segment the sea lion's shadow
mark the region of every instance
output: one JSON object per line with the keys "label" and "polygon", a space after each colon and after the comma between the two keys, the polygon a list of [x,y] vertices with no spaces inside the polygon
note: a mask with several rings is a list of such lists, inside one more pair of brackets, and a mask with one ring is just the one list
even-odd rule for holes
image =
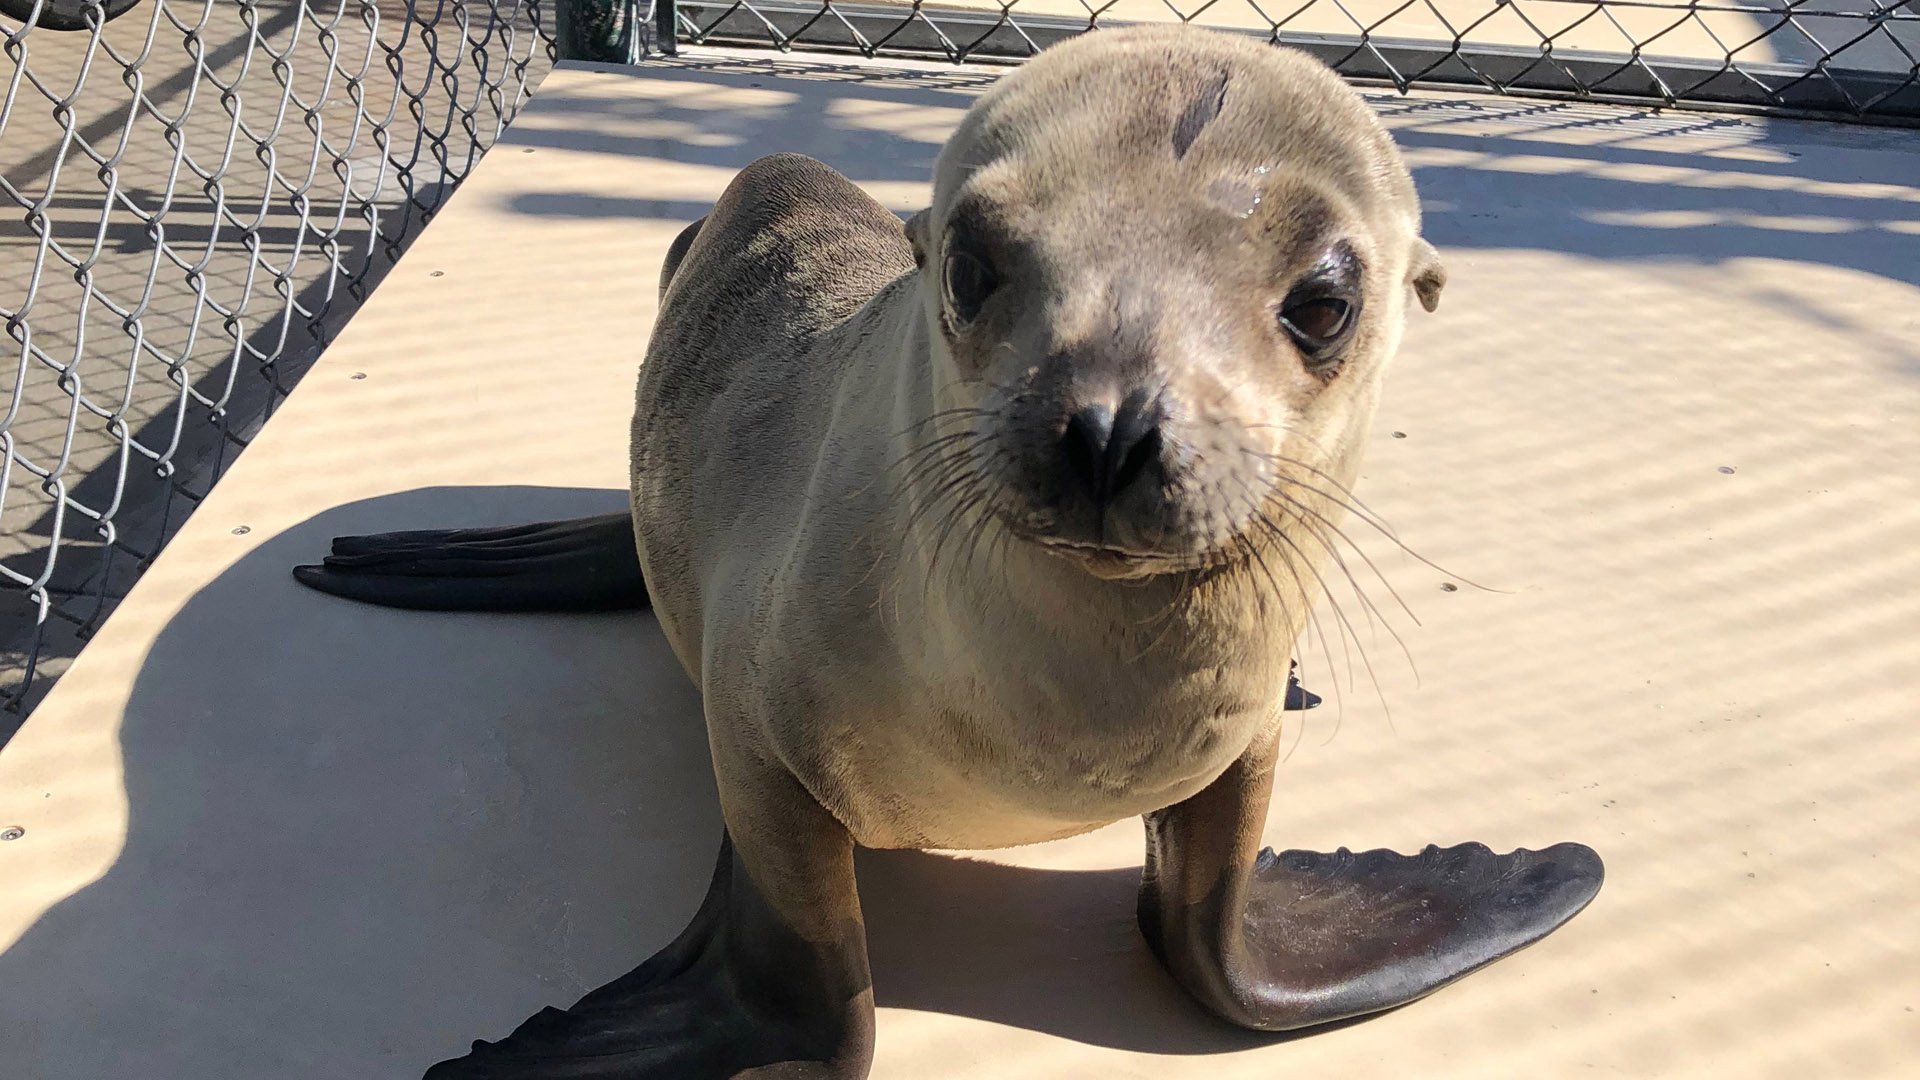
{"label": "sea lion's shadow", "polygon": [[867,851],[857,860],[878,1005],[971,1017],[1108,1047],[1160,1054],[1200,1054],[1243,1050],[1274,1038],[1234,1029],[1204,1012],[1172,982],[1148,951],[1133,921],[1139,869],[1083,870],[1037,869],[933,853]]}
{"label": "sea lion's shadow", "polygon": [[1095,1045],[1143,1053],[1193,1055],[1234,1052],[1336,1030],[1368,1019],[1339,1021],[1281,1035],[1234,1028],[1206,1011],[1180,989],[1152,957],[1134,923],[1134,903],[1140,876],[1138,867],[1097,870],[1036,869],[925,851],[863,851],[857,860],[878,1005],[980,1019]]}
{"label": "sea lion's shadow", "polygon": [[[103,1030],[168,1030],[141,1070],[147,1080],[248,1075],[412,1075],[478,1037],[500,1037],[541,1005],[563,1005],[631,968],[683,928],[703,893],[721,826],[697,699],[650,615],[489,616],[383,611],[303,590],[288,573],[341,533],[583,516],[621,506],[623,492],[489,487],[424,489],[337,507],[262,542],[198,591],[155,638],[123,709],[119,735],[128,818],[124,844],[105,874],[50,906],[0,958],[0,1011],[25,1038],[21,1074],[56,1080],[121,1074]],[[1201,1054],[1245,1049],[1273,1038],[1240,1032],[1203,1013],[1155,964],[1132,922],[1138,866],[1092,871],[1039,870],[920,852],[862,852],[858,863],[880,1006],[971,1017],[1142,1053]],[[101,827],[98,813],[70,818],[72,832]]]}

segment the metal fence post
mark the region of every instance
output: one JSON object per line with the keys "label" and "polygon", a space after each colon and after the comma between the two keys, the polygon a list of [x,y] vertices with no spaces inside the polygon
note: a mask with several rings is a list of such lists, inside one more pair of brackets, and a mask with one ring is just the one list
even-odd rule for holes
{"label": "metal fence post", "polygon": [[654,29],[656,49],[664,55],[675,55],[677,51],[677,0],[653,0],[655,23]]}
{"label": "metal fence post", "polygon": [[635,64],[649,54],[674,54],[676,6],[674,0],[651,0],[643,11],[638,0],[556,0],[555,37],[559,59]]}

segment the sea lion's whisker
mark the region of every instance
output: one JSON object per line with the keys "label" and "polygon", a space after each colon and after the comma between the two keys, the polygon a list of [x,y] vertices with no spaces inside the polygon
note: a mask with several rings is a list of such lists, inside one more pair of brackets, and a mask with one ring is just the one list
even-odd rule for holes
{"label": "sea lion's whisker", "polygon": [[942,453],[923,462],[916,472],[901,478],[894,493],[901,497],[909,497],[914,489],[938,489],[959,473],[974,471],[976,466],[973,459],[979,443],[966,443],[947,448]]}
{"label": "sea lion's whisker", "polygon": [[[976,488],[976,492],[956,502],[955,509],[944,521],[944,527],[928,564],[926,576],[929,589],[938,567],[941,553],[967,514],[986,502],[988,495]],[[952,573],[954,566],[950,563],[947,568],[948,574]]]}
{"label": "sea lion's whisker", "polygon": [[905,523],[904,531],[911,534],[916,523],[953,485],[974,473],[970,445],[957,449],[935,462],[915,484],[901,484],[901,494],[911,502],[917,488],[924,497],[917,502]]}
{"label": "sea lion's whisker", "polygon": [[[1261,527],[1261,531],[1282,543],[1293,554],[1285,560],[1291,568],[1296,557],[1315,581],[1319,596],[1324,596],[1336,618],[1342,646],[1342,654],[1346,664],[1349,689],[1357,686],[1352,659],[1352,643],[1357,643],[1358,636],[1317,566],[1315,560],[1296,544],[1284,529],[1260,510],[1255,510],[1255,520]],[[1310,608],[1317,596],[1309,592],[1305,597]],[[1338,686],[1336,672],[1334,685]]]}
{"label": "sea lion's whisker", "polygon": [[1144,628],[1166,621],[1170,621],[1173,614],[1191,591],[1193,578],[1196,571],[1189,569],[1183,569],[1175,572],[1182,580],[1180,589],[1154,614],[1135,621],[1133,625]]}
{"label": "sea lion's whisker", "polygon": [[925,524],[928,515],[942,513],[946,499],[952,492],[954,485],[964,484],[966,476],[962,474],[941,487],[929,492],[915,503],[902,527],[902,536],[915,546],[915,554],[920,554],[924,543],[922,532],[918,526]]}
{"label": "sea lion's whisker", "polygon": [[935,542],[928,563],[929,577],[933,565],[938,559],[939,552],[959,517],[970,500],[979,496],[984,482],[977,472],[971,469],[962,469],[943,482],[935,491],[932,502],[945,503],[944,513],[932,523],[930,530]]}
{"label": "sea lion's whisker", "polygon": [[[912,553],[915,558],[925,557],[922,573],[922,612],[926,610],[931,600],[931,586],[939,554],[955,516],[963,511],[963,501],[979,489],[979,477],[970,470],[962,470],[939,487],[927,493],[925,498],[916,506],[900,535],[912,545]],[[941,514],[933,528],[934,545],[929,555],[927,548],[927,533],[917,526],[924,525],[928,511]],[[896,589],[900,587],[906,563],[904,558],[895,576]]]}
{"label": "sea lion's whisker", "polygon": [[978,556],[980,540],[992,531],[998,522],[990,507],[976,514],[966,544],[966,554],[964,566],[969,569],[973,567]]}
{"label": "sea lion's whisker", "polygon": [[899,478],[902,483],[911,482],[915,477],[917,470],[925,466],[929,460],[937,461],[956,449],[956,444],[963,444],[969,449],[988,436],[970,430],[965,430],[936,438],[903,455],[887,469],[890,473],[905,467],[906,473]]}
{"label": "sea lion's whisker", "polygon": [[[1344,693],[1335,663],[1323,629],[1319,629],[1318,634],[1328,673],[1328,680],[1333,689],[1335,703],[1333,729],[1321,745],[1328,745],[1344,724]],[[1314,611],[1317,606],[1308,598],[1308,625],[1317,627],[1320,621]],[[1290,573],[1295,573],[1292,558],[1284,551],[1277,551]],[[1349,668],[1351,677],[1351,663],[1349,659]]]}
{"label": "sea lion's whisker", "polygon": [[1418,625],[1423,625],[1414,612],[1362,548],[1334,521],[1302,501],[1295,499],[1283,491],[1276,490],[1274,494],[1278,499],[1297,510],[1310,514],[1325,527],[1337,534],[1366,564],[1376,577],[1389,591],[1404,612]]}
{"label": "sea lion's whisker", "polygon": [[[1276,451],[1266,451],[1243,445],[1241,451],[1271,464],[1291,467],[1302,471],[1332,487],[1338,496],[1316,488],[1309,488],[1331,503],[1341,506],[1393,540],[1398,541],[1398,532],[1387,519],[1364,501],[1342,480],[1309,461]],[[1322,459],[1332,456],[1315,440],[1309,438]],[[1274,427],[1278,425],[1249,424],[1250,429]],[[1296,480],[1302,487],[1311,487],[1303,482]]]}
{"label": "sea lion's whisker", "polygon": [[891,437],[898,438],[913,434],[927,425],[958,416],[990,416],[993,412],[976,406],[958,406],[932,412],[899,431],[893,433]]}
{"label": "sea lion's whisker", "polygon": [[[980,480],[971,470],[960,470],[931,492],[915,515],[914,521],[923,526],[928,523],[919,516],[929,510],[941,514],[934,521],[930,532],[937,540],[950,525],[961,499],[973,493]],[[916,538],[921,530],[915,530]]]}
{"label": "sea lion's whisker", "polygon": [[1273,465],[1296,468],[1324,481],[1337,491],[1337,495],[1323,490],[1296,478],[1289,478],[1294,485],[1309,491],[1350,512],[1395,542],[1399,542],[1397,532],[1385,518],[1375,511],[1336,478],[1311,463],[1285,455],[1249,447],[1240,447],[1242,453]]}
{"label": "sea lion's whisker", "polygon": [[[1174,625],[1174,617],[1186,604],[1196,590],[1198,578],[1205,570],[1187,570],[1180,572],[1181,581],[1180,588],[1159,613],[1151,619],[1144,621],[1142,625],[1150,625],[1156,622],[1161,624],[1159,632],[1148,644],[1130,659],[1128,663],[1135,663],[1154,651],[1166,637]],[[1210,510],[1208,520],[1212,517]]]}
{"label": "sea lion's whisker", "polygon": [[[1325,530],[1330,530],[1358,555],[1404,611],[1416,625],[1422,625],[1418,617],[1361,546],[1354,542],[1337,523],[1306,502],[1295,498],[1277,485],[1269,491],[1274,500],[1293,511],[1290,516],[1318,540],[1342,571],[1355,595],[1361,602],[1371,628],[1376,620],[1392,635],[1408,662],[1417,682],[1419,678],[1418,667],[1404,641],[1386,616],[1364,591],[1335,543],[1325,535]],[[1303,515],[1309,515],[1321,525],[1317,526]]]}
{"label": "sea lion's whisker", "polygon": [[[1276,550],[1294,581],[1296,594],[1300,597],[1309,634],[1318,637],[1323,651],[1328,657],[1330,680],[1333,684],[1337,710],[1343,710],[1344,706],[1337,675],[1331,668],[1331,653],[1323,628],[1313,610],[1312,597],[1307,592],[1297,572],[1282,552]],[[1271,586],[1275,603],[1279,606],[1282,618],[1286,618],[1285,592],[1274,575],[1258,544],[1249,540],[1246,545],[1251,564],[1259,567]]]}
{"label": "sea lion's whisker", "polygon": [[[1306,588],[1294,565],[1295,557],[1302,561],[1318,586],[1320,595],[1325,596],[1341,631],[1341,640],[1348,670],[1349,686],[1355,685],[1350,638],[1353,646],[1359,647],[1363,661],[1372,676],[1372,668],[1356,630],[1312,560],[1265,512],[1260,499],[1249,480],[1236,474],[1243,496],[1253,503],[1256,534],[1269,536],[1282,544],[1293,553],[1279,552],[1306,604],[1310,623],[1319,621],[1313,616],[1315,595]],[[1344,715],[1344,699],[1330,647],[1323,629],[1319,633],[1322,648],[1326,651],[1330,677],[1336,695],[1336,735]],[[1376,675],[1373,679],[1377,692],[1379,685]]]}
{"label": "sea lion's whisker", "polygon": [[1423,625],[1364,551],[1331,522],[1311,509],[1282,495],[1280,501],[1294,511],[1288,515],[1318,540],[1340,568],[1368,618],[1370,630],[1377,626],[1384,627],[1400,649],[1418,685],[1420,680],[1419,669],[1409,647],[1387,616],[1363,590],[1338,548],[1321,528],[1301,517],[1300,510],[1311,513],[1343,540],[1369,567],[1416,625]]}
{"label": "sea lion's whisker", "polygon": [[904,453],[887,468],[895,469],[907,464],[923,456],[934,449],[948,445],[957,440],[977,437],[978,433],[972,427],[936,436],[916,445]]}
{"label": "sea lion's whisker", "polygon": [[[1270,534],[1282,541],[1302,559],[1325,595],[1330,608],[1343,629],[1343,651],[1346,647],[1347,635],[1351,635],[1354,646],[1358,651],[1391,728],[1393,724],[1391,708],[1365,646],[1344,610],[1311,559],[1298,547],[1279,524],[1273,521],[1263,511],[1256,511],[1256,518]],[[1347,652],[1349,683],[1353,681],[1351,652]],[[1335,732],[1329,736],[1328,742],[1337,734],[1338,720]]]}
{"label": "sea lion's whisker", "polygon": [[1295,478],[1287,478],[1286,483],[1321,496],[1353,513],[1383,535],[1404,553],[1439,573],[1484,592],[1506,596],[1510,591],[1482,585],[1449,568],[1441,566],[1403,542],[1383,517],[1374,512],[1336,480],[1309,464],[1286,456],[1243,447],[1244,452],[1277,464],[1296,466],[1322,477],[1345,494],[1345,498],[1337,498]]}
{"label": "sea lion's whisker", "polygon": [[989,549],[988,556],[988,562],[990,569],[997,557],[1003,572],[1015,539],[1013,531],[1002,522],[998,528],[996,537]]}

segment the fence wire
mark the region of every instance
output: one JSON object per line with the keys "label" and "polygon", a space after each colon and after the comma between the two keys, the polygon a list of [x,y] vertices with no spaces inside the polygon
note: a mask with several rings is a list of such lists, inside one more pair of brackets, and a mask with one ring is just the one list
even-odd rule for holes
{"label": "fence wire", "polygon": [[0,0],[0,44],[9,65],[0,122],[0,310],[10,379],[0,436],[0,692],[8,711],[21,714],[105,617],[136,576],[509,121],[552,62],[552,35],[535,0],[106,0]]}
{"label": "fence wire", "polygon": [[1103,26],[1176,20],[1245,32],[1313,52],[1352,80],[1393,84],[1397,89],[1471,87],[1498,92],[1684,106],[1695,105],[1920,124],[1920,0],[952,0],[942,3],[817,0],[680,0],[674,15],[678,40],[943,58],[950,61],[1024,57],[1062,38]]}

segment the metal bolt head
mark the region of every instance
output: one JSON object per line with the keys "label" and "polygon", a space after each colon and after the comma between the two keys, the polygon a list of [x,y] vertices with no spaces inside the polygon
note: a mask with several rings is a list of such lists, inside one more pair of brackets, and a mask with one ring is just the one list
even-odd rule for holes
{"label": "metal bolt head", "polygon": [[367,374],[363,372],[356,372],[351,375],[350,379],[357,381],[367,379]]}
{"label": "metal bolt head", "polygon": [[1403,439],[1407,438],[1406,433],[1401,431],[1394,431],[1391,433],[1393,438],[1398,439]]}
{"label": "metal bolt head", "polygon": [[1442,591],[1451,592],[1457,591],[1457,586],[1450,582],[1443,582],[1440,587]]}
{"label": "metal bolt head", "polygon": [[246,535],[251,531],[249,526],[243,525],[234,527],[231,531],[233,535]]}
{"label": "metal bolt head", "polygon": [[437,278],[444,276],[445,271],[439,270],[435,270],[430,272],[429,276]]}
{"label": "metal bolt head", "polygon": [[1732,466],[1720,466],[1717,470],[1722,474],[1731,475],[1736,473],[1736,468]]}
{"label": "metal bolt head", "polygon": [[25,834],[24,828],[17,826],[9,826],[0,830],[0,841],[11,841],[21,839]]}

